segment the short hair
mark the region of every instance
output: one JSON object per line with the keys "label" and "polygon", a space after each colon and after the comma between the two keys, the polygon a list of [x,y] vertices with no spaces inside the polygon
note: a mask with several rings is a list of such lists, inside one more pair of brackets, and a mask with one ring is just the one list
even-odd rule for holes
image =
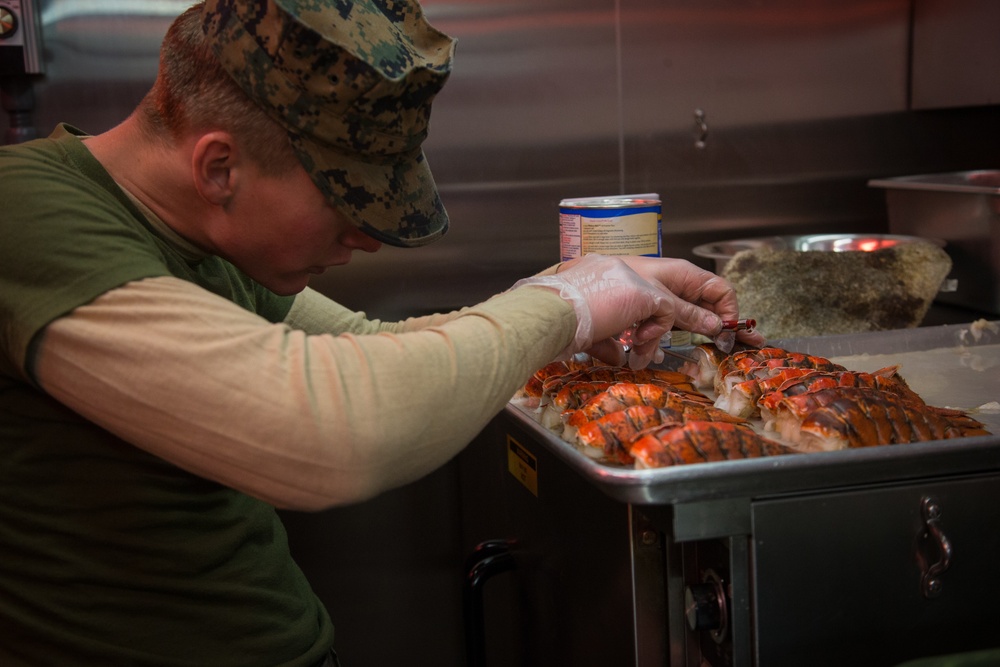
{"label": "short hair", "polygon": [[177,140],[190,132],[220,130],[231,132],[240,148],[264,174],[285,173],[300,164],[289,142],[286,131],[249,98],[221,65],[202,29],[202,3],[198,3],[181,14],[169,27],[161,46],[158,75],[152,88],[140,103],[137,111],[144,125],[152,135],[165,139]]}

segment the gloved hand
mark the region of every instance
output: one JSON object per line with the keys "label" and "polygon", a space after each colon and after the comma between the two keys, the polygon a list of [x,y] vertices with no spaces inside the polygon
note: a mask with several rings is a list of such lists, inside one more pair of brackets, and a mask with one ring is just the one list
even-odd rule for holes
{"label": "gloved hand", "polygon": [[[721,320],[752,316],[752,314],[741,314],[735,290],[728,281],[683,259],[639,256],[621,256],[622,260],[648,282],[671,293],[678,300],[675,324],[677,328],[713,338],[717,347],[727,353],[732,350],[737,340],[745,344],[759,347],[767,342],[759,332],[721,332]],[[572,260],[562,264],[563,270],[569,270],[578,260]],[[705,311],[709,311],[719,317],[705,317]],[[689,308],[690,304],[698,307],[693,310]]]}
{"label": "gloved hand", "polygon": [[577,330],[573,341],[559,357],[564,358],[585,350],[606,361],[620,363],[625,359],[622,345],[614,339],[624,331],[636,325],[630,359],[632,367],[643,367],[658,356],[662,361],[662,352],[658,346],[659,338],[673,326],[677,298],[666,290],[648,282],[627,266],[620,258],[597,255],[588,255],[573,263],[571,267],[557,274],[527,278],[517,282],[514,287],[533,285],[551,288],[572,305],[577,316]]}

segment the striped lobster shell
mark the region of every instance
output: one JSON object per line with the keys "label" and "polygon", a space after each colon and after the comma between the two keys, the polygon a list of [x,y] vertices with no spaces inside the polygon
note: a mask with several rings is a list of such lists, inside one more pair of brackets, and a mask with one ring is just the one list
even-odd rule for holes
{"label": "striped lobster shell", "polygon": [[898,444],[988,434],[981,423],[959,410],[935,407],[909,400],[898,395],[866,387],[832,387],[809,393],[783,398],[776,407],[773,425],[785,440],[806,451],[821,451],[889,444]]}

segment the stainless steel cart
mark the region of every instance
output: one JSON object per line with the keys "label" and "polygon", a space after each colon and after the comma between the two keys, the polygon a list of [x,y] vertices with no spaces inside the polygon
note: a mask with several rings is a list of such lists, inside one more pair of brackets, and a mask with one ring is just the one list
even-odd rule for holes
{"label": "stainless steel cart", "polygon": [[1000,413],[987,405],[1000,399],[1000,326],[981,323],[780,342],[784,347],[838,359],[861,371],[866,364],[900,363],[902,376],[932,405],[970,408],[985,405],[976,415],[994,435],[923,443],[637,471],[599,464],[540,426],[530,412],[510,405],[462,456],[465,543],[470,551],[466,617],[469,665],[792,666],[892,665],[921,656],[1000,646],[1000,476]]}

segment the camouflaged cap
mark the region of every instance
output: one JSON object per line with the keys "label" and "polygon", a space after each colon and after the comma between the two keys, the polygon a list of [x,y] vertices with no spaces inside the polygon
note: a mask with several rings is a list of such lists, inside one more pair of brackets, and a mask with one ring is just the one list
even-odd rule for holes
{"label": "camouflaged cap", "polygon": [[445,234],[448,219],[420,144],[426,137],[432,101],[450,73],[455,41],[427,24],[417,1],[404,0],[206,0],[203,12],[204,28],[222,64],[247,94],[288,130],[292,145],[315,183],[337,209],[348,215],[361,230],[388,244],[406,247],[425,245]]}

